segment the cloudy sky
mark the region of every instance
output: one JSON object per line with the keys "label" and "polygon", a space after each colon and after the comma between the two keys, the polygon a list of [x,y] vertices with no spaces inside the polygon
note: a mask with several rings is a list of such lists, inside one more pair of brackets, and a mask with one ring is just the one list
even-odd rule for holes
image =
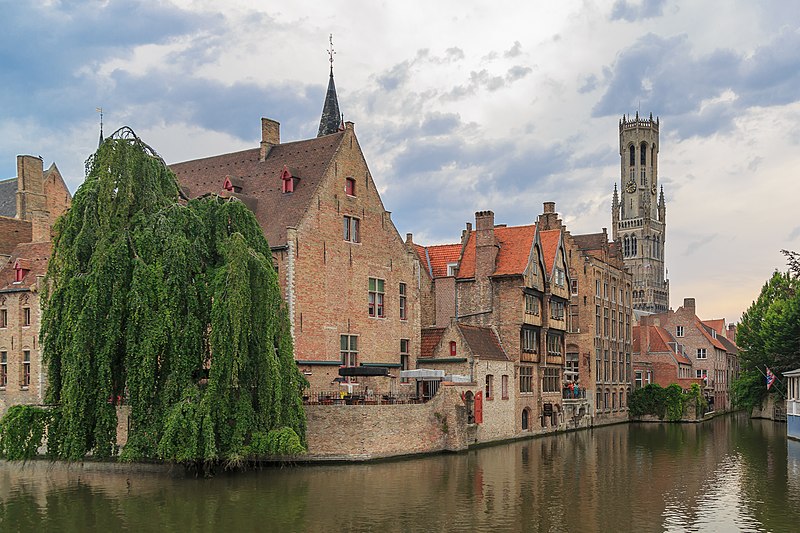
{"label": "cloudy sky", "polygon": [[284,142],[316,136],[328,75],[328,34],[334,34],[336,84],[344,119],[353,121],[376,183],[401,235],[411,231],[419,243],[456,242],[461,229],[477,210],[493,209],[497,223],[520,224],[533,222],[545,201],[554,201],[572,233],[595,232],[610,226],[611,193],[619,178],[618,121],[623,114],[653,114],[661,120],[659,175],[667,198],[667,260],[673,308],[695,296],[701,317],[738,320],[775,268],[786,269],[780,248],[800,250],[800,150],[800,2],[618,0],[606,2],[403,1],[226,1],[224,13],[213,0],[71,2],[0,0],[3,16],[0,25],[0,178],[14,177],[16,154],[42,155],[46,165],[56,162],[73,192],[83,179],[84,161],[98,145],[98,106],[105,110],[105,133],[127,124],[170,163],[258,146],[261,116],[280,120]]}

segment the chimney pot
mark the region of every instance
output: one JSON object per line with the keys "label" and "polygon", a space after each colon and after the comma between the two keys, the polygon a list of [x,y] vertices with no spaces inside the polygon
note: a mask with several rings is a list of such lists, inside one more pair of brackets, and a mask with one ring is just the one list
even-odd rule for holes
{"label": "chimney pot", "polygon": [[555,213],[555,202],[550,201],[548,202],[544,202],[543,206],[544,210],[543,212],[546,213]]}

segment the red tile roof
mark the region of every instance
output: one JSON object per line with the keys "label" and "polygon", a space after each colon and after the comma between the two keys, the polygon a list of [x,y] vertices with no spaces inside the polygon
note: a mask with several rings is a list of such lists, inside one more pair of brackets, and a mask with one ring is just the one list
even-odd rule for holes
{"label": "red tile roof", "polygon": [[725,351],[726,349],[725,345],[723,345],[720,339],[715,337],[710,333],[710,329],[703,325],[699,319],[695,319],[695,326],[706,338],[715,348]]}
{"label": "red tile roof", "polygon": [[543,258],[548,277],[552,275],[554,265],[559,242],[561,235],[561,230],[546,230],[539,233],[542,246]]}
{"label": "red tile roof", "polygon": [[[50,242],[39,242],[35,243],[22,243],[17,245],[13,251],[10,259],[6,265],[0,270],[0,290],[26,289],[30,289],[37,284],[37,276],[43,276],[46,274],[47,266],[51,251],[51,246]],[[28,270],[21,283],[14,282],[16,273],[14,268],[18,260],[21,266]]]}
{"label": "red tile roof", "polygon": [[701,321],[703,324],[716,331],[718,335],[724,336],[725,332],[725,319],[714,319],[712,320],[705,320]]}
{"label": "red tile roof", "polygon": [[433,357],[434,355],[435,349],[441,341],[441,340],[446,328],[423,328],[421,332],[421,340],[420,357]]}
{"label": "red tile roof", "polygon": [[448,265],[454,263],[458,263],[461,252],[461,244],[454,244],[434,245],[426,247],[415,244],[415,248],[423,266],[433,278],[447,277]]}
{"label": "red tile roof", "polygon": [[[526,225],[513,227],[499,226],[494,227],[495,236],[499,247],[495,265],[495,269],[492,275],[519,275],[523,274],[528,263],[535,235],[535,225]],[[475,277],[475,232],[473,231],[470,235],[459,266],[458,279],[469,279]]]}
{"label": "red tile roof", "polygon": [[[241,193],[236,193],[253,209],[271,247],[286,245],[286,228],[298,226],[341,143],[347,132],[341,132],[312,139],[275,145],[270,150],[264,162],[260,161],[260,148],[226,154],[169,165],[171,169],[177,176],[181,187],[191,199],[209,193],[220,194],[223,190],[223,185],[227,176],[241,186]],[[293,193],[283,193],[280,176],[285,166],[293,169],[293,175],[299,179]]]}
{"label": "red tile roof", "polygon": [[482,359],[504,361],[511,361],[503,350],[495,333],[491,328],[472,326],[458,323],[458,327],[472,354]]}
{"label": "red tile roof", "polygon": [[[673,345],[677,345],[671,335],[662,327],[649,325],[651,326],[633,326],[633,344],[632,351],[639,354],[646,353],[669,353],[681,364],[691,365],[691,361],[686,356],[681,353],[677,352]],[[649,328],[649,347],[642,348],[647,333],[644,328]]]}

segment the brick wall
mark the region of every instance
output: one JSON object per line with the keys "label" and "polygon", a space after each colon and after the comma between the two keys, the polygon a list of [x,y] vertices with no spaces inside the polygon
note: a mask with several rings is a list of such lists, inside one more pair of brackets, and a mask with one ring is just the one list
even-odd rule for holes
{"label": "brick wall", "polygon": [[[7,352],[7,386],[0,390],[0,416],[5,413],[8,407],[18,404],[41,404],[46,386],[46,379],[42,369],[40,350],[38,338],[40,320],[39,295],[28,290],[21,292],[0,293],[0,309],[6,310],[8,318],[7,328],[0,328],[0,352]],[[30,352],[30,384],[24,385],[24,351]],[[23,325],[24,308],[30,310],[30,325]]]}

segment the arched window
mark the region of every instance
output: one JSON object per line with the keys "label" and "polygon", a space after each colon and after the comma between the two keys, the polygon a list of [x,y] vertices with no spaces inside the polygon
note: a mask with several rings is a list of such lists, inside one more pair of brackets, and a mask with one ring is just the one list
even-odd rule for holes
{"label": "arched window", "polygon": [[627,234],[624,238],[624,250],[623,255],[626,257],[630,255],[630,240]]}
{"label": "arched window", "polygon": [[530,411],[528,408],[524,408],[522,412],[521,419],[521,426],[522,430],[528,430],[530,425]]}
{"label": "arched window", "polygon": [[635,163],[635,147],[632,143],[629,147],[629,165],[634,167]]}
{"label": "arched window", "polygon": [[634,234],[631,239],[631,255],[635,256],[638,255],[638,245],[636,236]]}
{"label": "arched window", "polygon": [[640,163],[643,167],[647,164],[646,163],[647,143],[642,141],[640,149]]}
{"label": "arched window", "polygon": [[655,162],[655,145],[651,145],[651,152],[650,163],[651,167],[653,167]]}

